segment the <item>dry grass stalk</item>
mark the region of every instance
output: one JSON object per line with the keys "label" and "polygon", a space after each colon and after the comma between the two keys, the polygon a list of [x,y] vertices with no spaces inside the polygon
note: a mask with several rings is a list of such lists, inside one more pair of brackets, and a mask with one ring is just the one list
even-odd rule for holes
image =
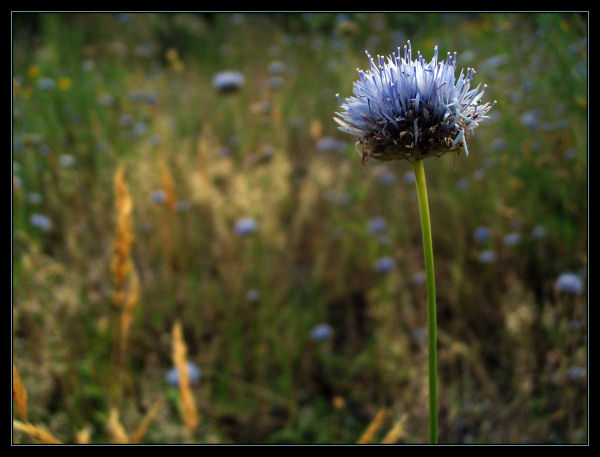
{"label": "dry grass stalk", "polygon": [[163,163],[162,168],[162,177],[163,185],[166,195],[166,200],[165,202],[169,209],[174,210],[176,202],[174,186],[173,180],[171,175],[167,167]]}
{"label": "dry grass stalk", "polygon": [[90,443],[91,435],[90,429],[88,427],[84,427],[84,428],[77,432],[76,435],[76,443],[79,444],[88,444]]}
{"label": "dry grass stalk", "polygon": [[407,418],[406,414],[396,421],[392,427],[385,436],[380,444],[395,444],[403,435],[405,430],[405,426]]}
{"label": "dry grass stalk", "polygon": [[378,430],[380,429],[383,424],[386,414],[386,410],[382,408],[378,412],[358,441],[357,444],[369,444],[373,439]]}
{"label": "dry grass stalk", "polygon": [[14,429],[21,431],[27,434],[38,441],[42,443],[49,444],[62,444],[61,441],[54,437],[47,429],[42,426],[38,426],[27,422],[22,422],[17,420],[13,420],[13,425]]}
{"label": "dry grass stalk", "polygon": [[125,353],[125,349],[127,337],[133,318],[135,309],[137,305],[139,297],[139,279],[134,269],[132,269],[132,275],[131,284],[127,294],[127,298],[124,304],[121,315],[121,352]]}
{"label": "dry grass stalk", "polygon": [[125,444],[129,443],[129,438],[125,430],[120,421],[119,416],[119,411],[115,408],[111,408],[109,415],[107,426],[110,433],[112,437],[111,442],[114,444]]}
{"label": "dry grass stalk", "polygon": [[114,252],[111,268],[113,275],[115,287],[115,294],[114,303],[117,308],[121,308],[125,300],[125,285],[131,266],[131,260],[130,255],[133,236],[131,217],[132,207],[132,200],[125,179],[125,169],[122,163],[119,167],[115,176],[114,185],[116,204],[117,219],[115,235]]}
{"label": "dry grass stalk", "polygon": [[199,422],[193,395],[191,390],[187,365],[187,349],[184,341],[182,328],[179,321],[174,324],[172,335],[172,345],[173,349],[172,356],[174,364],[178,368],[179,376],[180,407],[185,425],[192,434]]}
{"label": "dry grass stalk", "polygon": [[163,398],[161,398],[155,402],[148,411],[140,424],[131,437],[130,444],[136,444],[140,443],[143,438],[146,434],[150,425],[158,413],[163,402]]}
{"label": "dry grass stalk", "polygon": [[15,365],[13,363],[13,398],[16,408],[17,412],[21,418],[25,421],[27,421],[27,391],[24,385],[22,384],[20,376],[17,370]]}
{"label": "dry grass stalk", "polygon": [[113,306],[113,328],[114,380],[112,384],[114,399],[117,405],[120,400],[122,383],[125,344],[125,337],[130,325],[134,307],[137,302],[138,288],[137,279],[134,275],[134,281],[127,294],[127,282],[132,271],[131,248],[133,242],[132,217],[132,199],[125,178],[125,166],[121,163],[115,175],[114,184],[116,211],[116,222],[115,237],[111,267],[114,282],[115,292]]}

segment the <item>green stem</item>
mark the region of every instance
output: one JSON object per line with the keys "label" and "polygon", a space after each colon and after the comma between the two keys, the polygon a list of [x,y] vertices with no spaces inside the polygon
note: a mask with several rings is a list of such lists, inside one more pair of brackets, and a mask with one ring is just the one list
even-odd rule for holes
{"label": "green stem", "polygon": [[423,160],[417,160],[413,165],[416,183],[421,224],[425,265],[426,269],[427,301],[429,356],[429,402],[430,424],[430,443],[437,444],[438,440],[438,416],[437,393],[437,330],[435,285],[434,262],[430,218],[425,174]]}

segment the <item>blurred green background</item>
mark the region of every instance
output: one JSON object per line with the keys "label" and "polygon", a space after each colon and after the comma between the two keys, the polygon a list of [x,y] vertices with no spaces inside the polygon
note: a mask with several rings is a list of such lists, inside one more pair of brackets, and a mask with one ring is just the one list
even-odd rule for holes
{"label": "blurred green background", "polygon": [[[469,140],[470,155],[426,160],[436,268],[439,338],[440,443],[587,443],[587,18],[586,14],[348,13],[249,14],[12,13],[13,360],[28,391],[29,419],[69,443],[84,429],[94,444],[112,441],[108,421],[112,393],[114,285],[111,269],[116,221],[113,181],[119,164],[123,164],[133,206],[132,265],[140,280],[140,295],[129,334],[119,410],[124,429],[135,429],[157,397],[166,399],[143,439],[144,443],[356,443],[379,410],[386,415],[370,442],[381,442],[396,423],[396,443],[427,443],[427,363],[424,267],[412,166],[405,162],[371,163],[361,169],[353,138],[337,130],[333,115],[339,108],[335,95],[350,96],[357,68],[369,68],[365,53],[388,55],[407,40],[429,60],[437,43],[441,53],[458,51],[458,68],[476,68],[475,84],[488,83],[486,99],[499,102]],[[178,409],[179,391],[164,378],[171,367],[171,328],[180,319],[190,360],[203,374],[192,387],[200,422],[194,433],[187,432]],[[228,70],[241,72],[245,82],[236,92],[224,94],[212,85],[215,74]],[[576,276],[574,288],[556,280],[566,271]],[[256,224],[243,234],[236,224],[247,217]],[[14,443],[34,443],[28,435],[15,430]],[[322,338],[311,333],[318,324],[328,324]],[[391,269],[381,269],[380,258],[392,259]]]}

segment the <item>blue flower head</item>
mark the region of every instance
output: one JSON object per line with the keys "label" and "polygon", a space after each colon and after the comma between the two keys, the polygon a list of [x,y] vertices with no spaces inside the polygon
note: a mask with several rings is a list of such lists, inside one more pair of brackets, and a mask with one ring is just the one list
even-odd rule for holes
{"label": "blue flower head", "polygon": [[556,281],[555,285],[556,289],[560,292],[577,295],[583,292],[584,285],[582,279],[577,275],[573,273],[569,272],[565,272],[560,275]]}
{"label": "blue flower head", "polygon": [[56,87],[56,83],[53,79],[45,77],[44,77],[40,79],[38,83],[38,87],[43,90],[51,90],[55,88]]}
{"label": "blue flower head", "polygon": [[319,324],[312,329],[311,334],[311,339],[314,341],[322,341],[328,338],[332,335],[333,331],[332,327],[328,324]]}
{"label": "blue flower head", "polygon": [[241,88],[245,84],[245,80],[244,76],[240,72],[234,71],[223,71],[216,74],[213,79],[213,86],[220,92],[225,93],[229,93],[234,92]]}
{"label": "blue flower head", "polygon": [[248,217],[249,218],[243,218],[237,221],[235,228],[235,232],[240,235],[248,235],[253,233],[258,229],[258,224],[256,220],[252,218]]}
{"label": "blue flower head", "polygon": [[163,203],[166,201],[167,195],[165,190],[161,189],[156,189],[151,193],[150,197],[153,202],[158,204]]}
{"label": "blue flower head", "polygon": [[387,224],[386,220],[382,217],[375,217],[368,220],[367,226],[369,233],[374,234],[381,234],[386,232],[387,228]]}
{"label": "blue flower head", "polygon": [[389,186],[395,183],[397,179],[396,175],[392,172],[386,172],[381,175],[379,182],[382,186]]}
{"label": "blue flower head", "polygon": [[485,250],[480,253],[479,257],[479,261],[482,263],[487,264],[495,262],[497,258],[495,251],[491,250]]}
{"label": "blue flower head", "polygon": [[479,226],[475,229],[474,236],[475,240],[478,242],[483,242],[487,241],[490,237],[491,231],[489,227],[485,226]]}
{"label": "blue flower head", "polygon": [[46,216],[41,214],[33,214],[30,218],[31,225],[39,229],[44,232],[49,232],[52,228],[52,223],[50,219]]}
{"label": "blue flower head", "polygon": [[511,232],[504,237],[504,244],[507,246],[512,246],[517,245],[520,241],[520,236],[519,234],[515,232]]}
{"label": "blue flower head", "polygon": [[377,260],[375,264],[375,270],[379,273],[383,274],[388,273],[396,268],[395,260],[389,257],[382,257]]}
{"label": "blue flower head", "polygon": [[362,145],[362,163],[366,163],[370,157],[385,160],[399,159],[419,160],[434,154],[439,156],[450,150],[459,151],[462,146],[468,156],[466,133],[472,133],[482,119],[489,118],[485,115],[496,103],[481,103],[487,86],[471,89],[470,85],[475,75],[475,69],[461,70],[459,77],[455,77],[457,54],[448,53],[446,59],[438,62],[438,47],[434,47],[434,57],[427,63],[419,51],[416,60],[412,60],[411,41],[407,41],[402,58],[398,47],[398,54],[394,53],[386,58],[377,55],[377,62],[366,52],[372,68],[366,71],[358,70],[359,78],[353,85],[353,95],[342,101],[338,94],[341,110],[334,119],[339,125],[339,129],[358,137],[357,145]]}
{"label": "blue flower head", "polygon": [[[201,371],[194,363],[187,361],[187,368],[190,384],[195,384],[201,379],[202,375]],[[178,367],[174,367],[168,371],[166,375],[166,379],[168,384],[177,388],[179,384],[179,372],[177,368]]]}
{"label": "blue flower head", "polygon": [[258,302],[260,299],[260,294],[258,290],[256,289],[250,289],[247,293],[245,298],[247,302],[252,303]]}

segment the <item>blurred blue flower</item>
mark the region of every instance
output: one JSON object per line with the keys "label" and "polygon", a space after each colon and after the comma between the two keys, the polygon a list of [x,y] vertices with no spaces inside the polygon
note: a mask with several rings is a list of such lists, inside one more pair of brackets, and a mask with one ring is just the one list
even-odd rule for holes
{"label": "blurred blue flower", "polygon": [[358,70],[359,80],[354,83],[352,96],[343,101],[338,97],[342,110],[335,119],[342,131],[357,136],[363,149],[363,164],[370,157],[388,160],[393,159],[421,159],[433,154],[440,155],[449,150],[463,147],[468,156],[466,137],[467,132],[472,133],[495,103],[480,104],[487,87],[469,89],[476,72],[469,68],[455,79],[456,55],[447,54],[447,58],[438,63],[438,47],[434,48],[434,57],[428,64],[419,51],[416,60],[412,61],[412,48],[409,40],[404,49],[404,57],[400,57],[401,48],[386,59],[382,56],[377,56],[377,64],[367,51],[371,69],[366,71]]}
{"label": "blurred blue flower", "polygon": [[481,64],[481,69],[492,69],[497,67],[507,62],[508,58],[508,55],[504,54],[500,55],[496,55],[484,61],[482,65]]}
{"label": "blurred blue flower", "polygon": [[131,115],[127,114],[123,114],[120,119],[120,124],[125,127],[131,126],[133,123],[133,118]]}
{"label": "blurred blue flower", "polygon": [[19,151],[23,149],[25,145],[24,141],[21,139],[14,139],[13,142],[13,152],[15,152]]}
{"label": "blurred blue flower", "polygon": [[379,180],[379,183],[384,186],[389,186],[393,184],[397,181],[397,177],[395,173],[389,171],[385,171],[381,176]]}
{"label": "blurred blue flower", "polygon": [[584,287],[583,280],[577,275],[571,272],[566,272],[561,274],[555,282],[555,286],[558,291],[577,295],[582,293]]}
{"label": "blurred blue flower", "polygon": [[409,184],[414,184],[415,180],[414,172],[410,171],[409,171],[405,173],[404,172],[403,179],[404,183]]}
{"label": "blurred blue flower", "polygon": [[497,256],[494,250],[485,250],[480,253],[479,257],[479,261],[482,263],[489,264],[487,263],[492,263],[496,260]]}
{"label": "blurred blue flower", "polygon": [[396,265],[395,260],[389,257],[383,257],[379,259],[378,259],[375,264],[375,270],[379,273],[385,274],[395,269]]}
{"label": "blurred blue flower", "polygon": [[247,293],[245,298],[247,302],[252,303],[258,302],[260,298],[260,294],[258,290],[254,289],[250,289]]}
{"label": "blurred blue flower", "polygon": [[148,125],[144,122],[140,121],[135,124],[134,129],[134,135],[139,136],[141,136],[145,134],[149,129]]}
{"label": "blurred blue flower", "polygon": [[412,283],[415,285],[422,285],[426,280],[426,273],[427,272],[421,271],[414,274],[413,273],[412,279]]}
{"label": "blurred blue flower", "polygon": [[229,147],[225,146],[221,146],[218,150],[218,154],[221,156],[228,156],[231,154],[231,150]]}
{"label": "blurred blue flower", "polygon": [[38,82],[38,88],[44,90],[51,90],[55,88],[56,87],[56,83],[53,79],[45,77],[42,77]]}
{"label": "blurred blue flower", "polygon": [[177,203],[176,201],[175,207],[177,212],[185,212],[189,210],[191,205],[190,204],[188,201],[178,201]]}
{"label": "blurred blue flower", "polygon": [[475,229],[474,233],[474,237],[476,241],[481,243],[486,241],[490,238],[491,230],[489,227],[485,226],[479,226]]}
{"label": "blurred blue flower", "polygon": [[[192,362],[187,361],[187,368],[190,384],[194,384],[198,383],[202,376],[201,370]],[[166,380],[168,384],[175,387],[179,387],[179,370],[175,367],[174,367],[168,371],[166,375]]]}
{"label": "blurred blue flower", "polygon": [[574,148],[571,148],[566,151],[565,152],[565,157],[569,159],[571,159],[575,158],[576,154],[576,152]]}
{"label": "blurred blue flower", "polygon": [[372,218],[368,221],[367,226],[369,233],[374,234],[380,234],[385,232],[387,228],[387,224],[385,219],[382,217],[376,217]]}
{"label": "blurred blue flower", "polygon": [[569,326],[571,330],[578,330],[582,328],[583,328],[583,321],[579,319],[575,319],[569,323]]}
{"label": "blurred blue flower", "polygon": [[245,79],[243,75],[239,72],[235,71],[223,71],[216,74],[213,79],[213,86],[220,92],[227,93],[234,92],[241,88],[245,83]]}
{"label": "blurred blue flower", "polygon": [[534,86],[534,84],[532,80],[530,79],[525,79],[521,84],[522,93],[523,92],[528,92],[532,90]]}
{"label": "blurred blue flower", "polygon": [[34,192],[30,192],[27,196],[27,202],[34,205],[40,204],[42,200],[42,198],[41,194]]}
{"label": "blurred blue flower", "polygon": [[137,102],[141,102],[146,103],[152,105],[158,105],[158,97],[156,93],[147,91],[134,90],[129,95]]}
{"label": "blurred blue flower", "polygon": [[330,337],[333,333],[332,327],[328,324],[319,324],[311,330],[311,339],[314,341],[322,341]]}
{"label": "blurred blue flower", "polygon": [[144,44],[136,45],[133,49],[133,54],[137,56],[142,57],[148,58],[153,56],[155,52],[155,48],[153,43],[149,42]]}
{"label": "blurred blue flower", "polygon": [[568,373],[568,378],[574,381],[579,381],[585,379],[587,375],[587,371],[585,367],[580,367],[574,366],[569,368]]}
{"label": "blurred blue flower", "polygon": [[68,167],[72,166],[75,162],[75,158],[71,155],[67,154],[62,154],[59,159],[60,165],[64,167]]}
{"label": "blurred blue flower", "polygon": [[166,200],[166,194],[165,190],[161,189],[157,189],[153,191],[152,191],[150,196],[151,200],[155,203],[164,203]]}
{"label": "blurred blue flower", "polygon": [[381,234],[376,237],[379,243],[384,244],[389,244],[391,241],[388,235],[386,234]]}
{"label": "blurred blue flower", "polygon": [[393,43],[400,43],[406,40],[407,36],[405,32],[402,30],[397,29],[391,31],[390,34]]}
{"label": "blurred blue flower", "polygon": [[372,35],[368,37],[365,43],[365,44],[367,48],[375,48],[380,42],[380,37],[376,35]]}
{"label": "blurred blue flower", "polygon": [[420,345],[424,343],[426,341],[427,335],[426,329],[422,328],[416,328],[412,333],[412,337],[413,341],[416,345]]}
{"label": "blurred blue flower", "polygon": [[93,70],[95,66],[95,64],[94,60],[90,59],[85,59],[82,63],[82,70],[86,72],[89,72]]}
{"label": "blurred blue flower", "polygon": [[269,64],[268,68],[268,72],[272,74],[281,74],[285,72],[286,70],[286,65],[281,61],[276,60],[278,61],[273,61]]}
{"label": "blurred blue flower", "polygon": [[521,100],[521,94],[518,92],[511,92],[508,96],[510,101],[516,104],[518,104]]}
{"label": "blurred blue flower", "polygon": [[248,235],[253,233],[257,230],[258,224],[256,220],[249,217],[238,220],[235,226],[235,232],[240,235]]}
{"label": "blurred blue flower", "polygon": [[347,145],[344,141],[340,140],[330,137],[324,137],[319,140],[316,145],[316,149],[321,152],[330,151],[343,151]]}
{"label": "blurred blue flower", "polygon": [[474,179],[478,181],[482,181],[485,177],[485,170],[481,169],[479,169],[475,171],[473,175]]}
{"label": "blurred blue flower", "polygon": [[505,140],[501,139],[496,139],[492,144],[493,149],[496,151],[501,151],[506,148],[507,144]]}
{"label": "blurred blue flower", "polygon": [[285,81],[284,81],[283,77],[279,76],[274,76],[270,78],[269,79],[268,84],[269,88],[274,89],[279,89],[283,86]]}
{"label": "blurred blue flower", "polygon": [[519,234],[515,232],[511,232],[504,237],[504,244],[507,246],[513,246],[519,243],[520,239],[520,235]]}
{"label": "blurred blue flower", "polygon": [[158,146],[156,145],[160,144],[160,138],[158,135],[154,134],[155,135],[151,135],[148,139],[149,144],[152,146]]}
{"label": "blurred blue flower", "polygon": [[342,206],[348,205],[352,201],[352,197],[347,193],[341,193],[339,194],[338,194],[335,200],[335,204]]}
{"label": "blurred blue flower", "polygon": [[482,164],[484,168],[488,169],[493,168],[498,164],[498,159],[495,157],[488,157],[486,158],[485,158]]}
{"label": "blurred blue flower", "polygon": [[462,191],[466,190],[469,188],[470,184],[469,180],[467,178],[463,178],[456,182],[456,186],[457,190]]}
{"label": "blurred blue flower", "polygon": [[52,228],[52,223],[50,219],[46,216],[41,214],[33,214],[30,218],[31,225],[45,232],[49,232]]}
{"label": "blurred blue flower", "polygon": [[522,114],[520,120],[523,125],[531,129],[536,129],[539,127],[541,114],[538,109],[533,109]]}
{"label": "blurred blue flower", "polygon": [[113,105],[114,101],[114,97],[110,94],[104,93],[105,94],[101,94],[98,98],[98,102],[102,105],[105,106],[109,106]]}
{"label": "blurred blue flower", "polygon": [[558,130],[563,130],[569,127],[569,121],[566,119],[560,119],[554,124],[553,129]]}
{"label": "blurred blue flower", "polygon": [[133,14],[129,13],[119,13],[117,14],[116,15],[116,21],[119,23],[124,23],[128,22],[133,19]]}

